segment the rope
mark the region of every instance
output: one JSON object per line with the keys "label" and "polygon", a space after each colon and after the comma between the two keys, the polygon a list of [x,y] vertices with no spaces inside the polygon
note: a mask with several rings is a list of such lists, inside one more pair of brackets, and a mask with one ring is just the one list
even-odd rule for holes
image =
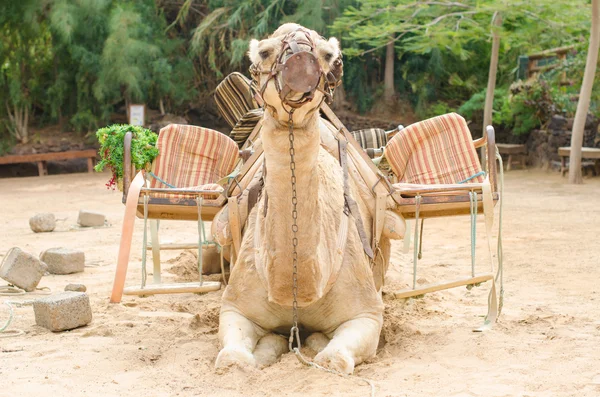
{"label": "rope", "polygon": [[420,233],[419,240],[419,244],[418,259],[422,259],[422,245],[423,235],[424,223],[424,219],[422,219],[421,222]]}
{"label": "rope", "polygon": [[12,285],[7,285],[5,286],[0,286],[0,296],[6,296],[25,295],[26,291],[22,289]]}
{"label": "rope", "polygon": [[144,225],[143,240],[142,263],[142,281],[141,286],[142,290],[145,287],[147,278],[146,262],[147,256],[147,231],[148,209],[148,196],[146,193],[144,196]]}
{"label": "rope", "polygon": [[414,242],[415,246],[414,247],[413,270],[413,289],[416,289],[417,273],[417,266],[420,248],[419,235],[418,236],[419,226],[419,214],[420,210],[421,196],[417,195],[415,198],[415,221]]}
{"label": "rope", "polygon": [[2,327],[0,327],[0,338],[6,338],[19,336],[24,334],[25,332],[19,329],[13,330],[7,330],[11,323],[14,318],[14,310],[13,305],[19,307],[25,306],[33,304],[34,300],[29,300],[20,302],[14,301],[6,301],[2,302],[9,308],[9,315],[8,319]]}
{"label": "rope", "polygon": [[14,316],[14,311],[12,305],[7,301],[4,302],[8,308],[8,319],[5,324],[1,327],[0,328],[0,338],[9,338],[20,335],[22,335],[25,333],[21,330],[17,330],[9,331],[7,332],[6,330],[12,321]]}
{"label": "rope", "polygon": [[328,369],[305,358],[297,347],[294,347],[293,350],[299,362],[309,367],[311,367],[333,374],[340,376],[347,379],[352,378],[362,381],[366,383],[370,386],[371,392],[371,397],[375,397],[376,388],[374,383],[372,380],[354,375],[347,375],[332,369]]}
{"label": "rope", "polygon": [[485,176],[485,171],[481,171],[473,175],[462,181],[456,183],[461,184],[462,184],[467,182],[477,177],[481,176]]}
{"label": "rope", "polygon": [[152,172],[151,171],[147,173],[149,175],[161,183],[165,185],[170,188],[175,188],[177,187],[173,185],[168,183],[156,175]]}
{"label": "rope", "polygon": [[502,234],[502,225],[503,203],[504,182],[503,167],[503,162],[497,147],[496,148],[496,157],[499,162],[499,210],[498,242],[497,243],[497,255],[498,267],[495,281],[500,283],[500,291],[498,311],[498,317],[501,314],[503,306],[504,297],[503,274],[503,257]]}
{"label": "rope", "polygon": [[475,277],[475,271],[476,249],[476,224],[477,218],[476,220],[477,214],[477,193],[473,191],[469,191],[470,207],[471,232],[471,263],[472,277]]}
{"label": "rope", "polygon": [[203,277],[202,272],[203,268],[202,245],[206,242],[206,238],[204,226],[204,223],[202,219],[202,210],[203,198],[200,194],[196,199],[198,212],[198,266],[200,286],[203,282]]}

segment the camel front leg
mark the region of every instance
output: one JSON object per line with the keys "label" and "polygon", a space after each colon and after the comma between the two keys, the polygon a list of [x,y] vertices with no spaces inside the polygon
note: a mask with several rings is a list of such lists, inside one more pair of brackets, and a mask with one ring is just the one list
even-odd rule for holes
{"label": "camel front leg", "polygon": [[257,344],[258,340],[264,336],[266,332],[242,315],[233,311],[226,311],[220,313],[219,326],[219,338],[220,342],[223,347],[219,353],[216,360],[215,367],[218,368],[226,367],[232,364],[255,366],[257,365],[253,352]]}
{"label": "camel front leg", "polygon": [[315,362],[318,364],[345,374],[351,374],[356,364],[359,364],[366,359],[374,356],[379,340],[379,336],[382,325],[382,319],[377,320],[370,318],[357,318],[341,324],[335,331],[330,334],[331,340],[324,349],[315,358]]}

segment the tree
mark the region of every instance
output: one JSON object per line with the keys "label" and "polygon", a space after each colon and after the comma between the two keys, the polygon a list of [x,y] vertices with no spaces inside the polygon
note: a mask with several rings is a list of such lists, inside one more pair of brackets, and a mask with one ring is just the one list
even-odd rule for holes
{"label": "tree", "polygon": [[590,34],[586,65],[577,108],[572,130],[571,147],[569,170],[569,183],[574,184],[582,184],[581,163],[581,153],[583,141],[584,128],[588,112],[597,65],[600,42],[600,0],[592,0],[592,7],[591,30]]}
{"label": "tree", "polygon": [[5,110],[9,121],[7,130],[20,142],[27,143],[29,139],[29,123],[33,106],[40,103],[44,94],[42,87],[44,75],[49,69],[52,57],[50,36],[47,26],[41,18],[41,7],[34,1],[24,1],[22,2],[11,2],[0,14],[0,106]]}
{"label": "tree", "polygon": [[553,0],[521,1],[490,0],[484,2],[476,0],[451,1],[379,0],[358,0],[355,6],[349,6],[333,25],[333,29],[342,35],[344,52],[350,59],[359,58],[366,61],[370,55],[381,60],[385,55],[381,50],[393,42],[399,60],[395,69],[395,86],[411,99],[417,109],[427,109],[429,103],[442,100],[458,106],[463,100],[484,88],[489,76],[489,25],[495,13],[502,13],[504,22],[502,29],[492,30],[504,38],[498,49],[498,82],[505,84],[514,78],[513,70],[517,55],[540,49],[573,43],[579,37],[581,16],[586,9],[576,2],[557,2]]}

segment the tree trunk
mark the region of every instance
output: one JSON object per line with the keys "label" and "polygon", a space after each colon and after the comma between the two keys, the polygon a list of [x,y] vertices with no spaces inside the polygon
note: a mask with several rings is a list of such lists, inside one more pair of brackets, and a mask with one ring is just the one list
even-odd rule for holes
{"label": "tree trunk", "polygon": [[585,124],[588,112],[597,64],[600,41],[600,0],[592,0],[592,20],[590,38],[585,70],[572,131],[571,146],[569,169],[569,183],[574,184],[582,184],[581,161],[581,154]]}
{"label": "tree trunk", "polygon": [[[484,116],[483,129],[484,133],[487,126],[492,124],[492,117],[494,94],[496,82],[496,78],[498,65],[500,36],[497,29],[493,28],[493,32],[492,47],[491,54],[487,88],[484,110]],[[502,24],[502,18],[500,14],[496,14],[493,24],[499,28]]]}
{"label": "tree trunk", "polygon": [[27,144],[28,140],[28,131],[29,111],[29,107],[25,106],[23,112],[24,110],[24,116],[23,120],[22,125],[21,135],[23,139],[22,142]]}
{"label": "tree trunk", "polygon": [[[487,126],[492,125],[492,120],[493,104],[497,73],[499,53],[499,48],[500,38],[498,30],[494,27],[500,27],[502,24],[502,18],[500,14],[496,13],[493,20],[492,35],[492,46],[490,60],[490,64],[488,76],[488,80],[484,110],[484,118],[482,132],[482,136],[485,136]],[[486,153],[485,147],[481,147],[481,160],[482,164],[487,164]]]}
{"label": "tree trunk", "polygon": [[386,59],[384,75],[384,101],[389,104],[392,103],[395,95],[394,82],[394,67],[395,53],[394,42],[389,42],[386,47]]}
{"label": "tree trunk", "polygon": [[9,118],[12,125],[8,128],[18,141],[22,143],[28,143],[28,121],[29,109],[27,106],[19,107],[15,105],[12,112],[7,102],[6,107]]}
{"label": "tree trunk", "polygon": [[162,97],[159,101],[159,109],[162,117],[163,116],[165,115],[165,110],[164,105]]}
{"label": "tree trunk", "polygon": [[335,90],[334,95],[333,102],[331,106],[333,110],[340,110],[346,107],[346,99],[345,90],[342,83]]}

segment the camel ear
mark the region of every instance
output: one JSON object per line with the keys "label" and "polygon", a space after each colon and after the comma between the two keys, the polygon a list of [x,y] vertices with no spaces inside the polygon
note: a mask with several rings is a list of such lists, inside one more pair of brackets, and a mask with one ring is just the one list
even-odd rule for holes
{"label": "camel ear", "polygon": [[340,47],[339,42],[335,37],[331,37],[328,41],[328,44],[334,49],[335,53],[333,62],[330,71],[335,77],[337,83],[338,85],[343,74],[343,66],[342,55]]}
{"label": "camel ear", "polygon": [[328,40],[328,44],[332,46],[331,47],[335,49],[336,53],[334,57],[335,58],[339,57],[341,51],[338,39],[334,37],[332,37]]}
{"label": "camel ear", "polygon": [[261,60],[261,58],[259,54],[259,41],[255,39],[252,39],[249,44],[249,47],[248,56],[252,64],[258,64]]}

